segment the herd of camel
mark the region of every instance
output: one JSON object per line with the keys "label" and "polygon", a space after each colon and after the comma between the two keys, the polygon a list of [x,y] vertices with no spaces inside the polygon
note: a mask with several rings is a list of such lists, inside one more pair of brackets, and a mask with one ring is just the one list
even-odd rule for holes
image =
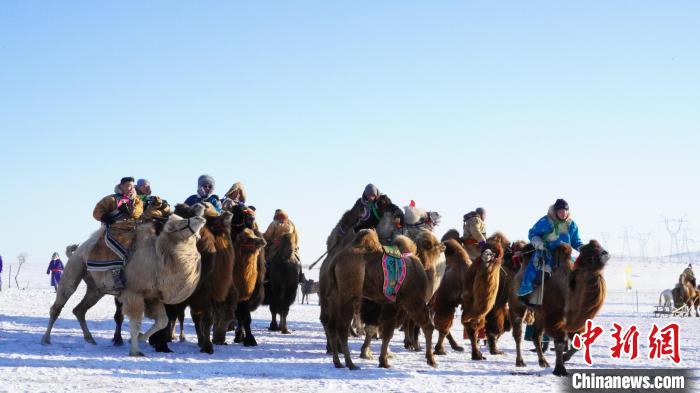
{"label": "herd of camel", "polygon": [[[453,351],[464,351],[450,333],[457,306],[462,308],[461,322],[470,341],[472,360],[485,360],[478,346],[478,332],[485,330],[490,354],[502,354],[496,343],[502,334],[511,329],[516,345],[516,366],[525,367],[521,352],[522,326],[524,321],[534,326],[533,339],[541,367],[549,367],[539,342],[545,332],[555,343],[556,359],[555,375],[567,375],[564,364],[577,350],[567,346],[568,339],[585,328],[585,320],[594,318],[604,302],[606,287],[602,272],[608,254],[595,239],[583,246],[575,264],[571,264],[571,247],[562,243],[554,253],[555,266],[545,283],[541,307],[527,307],[516,295],[524,270],[535,247],[523,241],[510,242],[503,234],[497,233],[488,238],[478,258],[469,258],[458,231],[450,230],[439,241],[431,230],[414,228],[397,233],[396,221],[404,212],[383,195],[367,229],[347,231],[358,218],[352,210],[346,212],[327,238],[327,252],[319,273],[320,318],[326,335],[326,348],[336,367],[356,369],[348,345],[350,334],[365,333],[361,357],[372,358],[371,344],[374,337],[381,336],[380,367],[389,367],[389,343],[397,327],[403,327],[405,348],[422,352],[418,333],[423,332],[427,364],[436,366],[435,355],[445,354],[443,342],[446,337]],[[235,342],[250,346],[258,345],[251,331],[251,313],[262,304],[269,304],[272,316],[269,329],[288,334],[287,319],[288,311],[296,296],[301,266],[296,256],[296,236],[284,235],[275,255],[265,255],[266,243],[257,227],[254,212],[242,205],[218,215],[210,206],[198,204],[193,206],[179,205],[167,220],[155,220],[139,224],[126,268],[126,287],[116,298],[114,345],[122,345],[121,326],[125,314],[130,320],[130,356],[143,356],[138,342],[147,340],[159,351],[170,351],[166,344],[173,339],[176,321],[180,319],[181,335],[185,308],[189,306],[201,352],[213,354],[214,344],[225,344],[227,332],[235,329]],[[100,284],[86,268],[85,260],[91,248],[102,234],[100,229],[79,246],[72,246],[50,313],[50,319],[41,343],[50,344],[52,328],[64,305],[83,280],[87,286],[85,296],[73,311],[80,324],[86,341],[95,344],[85,319],[86,312],[104,296]],[[385,278],[381,263],[387,242],[401,250],[406,267],[405,280],[395,298],[389,301],[383,290]],[[141,334],[141,322],[144,315],[156,320],[152,327]],[[433,330],[439,333],[433,347]],[[445,256],[444,266],[437,262]]]}

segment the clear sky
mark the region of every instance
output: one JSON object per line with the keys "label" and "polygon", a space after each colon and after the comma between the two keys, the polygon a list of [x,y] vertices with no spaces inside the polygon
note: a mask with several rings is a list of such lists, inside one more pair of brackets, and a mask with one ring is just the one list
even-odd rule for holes
{"label": "clear sky", "polygon": [[622,228],[653,233],[648,253],[667,252],[669,243],[660,216],[687,217],[691,237],[700,235],[698,168],[700,164],[700,3],[695,1],[505,2],[382,1],[206,2],[76,2],[4,1],[0,5],[0,223],[0,253],[7,262],[26,250],[32,263],[45,264],[55,249],[62,254],[67,243],[83,241],[99,224],[90,215],[95,204],[124,175],[150,178],[155,193],[175,203],[195,192],[197,176],[205,172],[215,177],[220,194],[236,181],[244,181],[263,228],[270,222],[275,208],[285,208],[300,230],[302,258],[307,264],[323,253],[326,234],[371,181],[401,206],[415,199],[420,206],[443,213],[439,234],[460,224],[463,213],[482,205],[488,210],[488,230],[502,230],[513,239],[525,238],[529,228],[558,196],[567,199],[585,240],[608,233],[610,250],[620,253]]}

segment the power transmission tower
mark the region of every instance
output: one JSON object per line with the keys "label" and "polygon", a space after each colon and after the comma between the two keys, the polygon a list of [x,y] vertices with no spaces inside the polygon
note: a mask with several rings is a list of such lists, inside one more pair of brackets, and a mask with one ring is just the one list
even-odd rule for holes
{"label": "power transmission tower", "polygon": [[622,253],[623,257],[631,257],[632,254],[630,244],[630,239],[631,227],[626,225],[623,229],[623,234],[621,238],[623,243],[622,246]]}
{"label": "power transmission tower", "polygon": [[679,234],[682,228],[685,221],[684,217],[677,219],[670,219],[662,215],[666,229],[669,234],[670,239],[669,260],[673,259],[674,255],[677,258],[680,252],[679,241]]}
{"label": "power transmission tower", "polygon": [[638,242],[639,246],[639,255],[641,259],[647,260],[648,258],[647,250],[647,246],[652,234],[650,233],[637,233],[636,238]]}

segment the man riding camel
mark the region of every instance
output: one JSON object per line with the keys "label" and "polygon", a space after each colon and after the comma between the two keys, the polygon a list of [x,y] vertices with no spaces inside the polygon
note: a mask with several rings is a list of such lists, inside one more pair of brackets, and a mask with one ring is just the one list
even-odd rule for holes
{"label": "man riding camel", "polygon": [[274,218],[263,235],[263,237],[267,243],[265,251],[265,255],[269,262],[277,253],[281,238],[286,234],[292,234],[295,240],[294,243],[298,245],[298,233],[294,224],[289,218],[286,212],[281,209],[277,209],[275,212]]}
{"label": "man riding camel", "polygon": [[150,180],[144,179],[138,179],[135,189],[144,206],[144,212],[141,219],[162,218],[167,217],[171,212],[171,208],[165,199],[164,200],[157,196],[152,195]]}
{"label": "man riding camel", "polygon": [[687,268],[686,267],[681,275],[685,275],[687,282],[689,282],[695,287],[697,286],[696,279],[692,268],[692,264],[689,264]]}
{"label": "man riding camel", "polygon": [[[545,274],[551,274],[553,266],[553,251],[562,243],[568,244],[578,251],[583,244],[579,236],[578,226],[570,216],[568,203],[563,199],[557,199],[549,209],[547,214],[536,222],[529,232],[528,238],[536,250],[531,259],[524,274],[518,293],[523,301],[528,304],[525,297],[534,291],[534,281],[544,268]],[[544,258],[544,265],[540,262]]]}
{"label": "man riding camel", "polygon": [[244,186],[241,182],[235,182],[232,186],[226,193],[222,201],[223,209],[230,211],[232,211],[234,205],[245,205],[246,201],[246,194]]}
{"label": "man riding camel", "polygon": [[192,206],[197,203],[210,202],[216,211],[220,213],[222,209],[222,203],[217,195],[213,194],[215,183],[214,178],[205,174],[198,177],[198,183],[197,194],[192,195],[186,199],[184,203],[190,206]]}
{"label": "man riding camel", "polygon": [[463,228],[464,232],[463,239],[465,248],[471,260],[477,260],[481,255],[481,247],[486,242],[485,209],[479,207],[475,210],[464,215],[463,220]]}
{"label": "man riding camel", "polygon": [[104,197],[98,202],[93,211],[93,217],[103,224],[104,232],[90,252],[87,261],[87,269],[91,272],[98,283],[103,281],[101,276],[96,277],[94,272],[110,272],[112,279],[112,288],[102,288],[105,292],[118,293],[124,288],[123,269],[129,257],[128,253],[135,234],[136,225],[143,212],[143,203],[136,193],[134,187],[134,177],[124,177],[115,188],[115,193]]}

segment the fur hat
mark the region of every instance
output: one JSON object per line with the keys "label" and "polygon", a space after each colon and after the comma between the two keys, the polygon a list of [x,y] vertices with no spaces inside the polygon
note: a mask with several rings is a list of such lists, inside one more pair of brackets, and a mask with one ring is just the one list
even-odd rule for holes
{"label": "fur hat", "polygon": [[275,220],[286,219],[288,219],[288,215],[287,214],[284,210],[280,209],[276,209],[274,217]]}
{"label": "fur hat", "polygon": [[370,183],[365,188],[362,196],[366,198],[372,195],[376,196],[374,197],[379,197],[380,194],[378,188],[374,185]]}
{"label": "fur hat", "polygon": [[212,190],[215,185],[215,181],[214,178],[209,175],[203,174],[198,179],[198,186],[201,186],[205,184],[209,184],[212,186]]}
{"label": "fur hat", "polygon": [[475,213],[479,215],[484,215],[485,213],[485,209],[481,207],[479,207],[475,209]]}
{"label": "fur hat", "polygon": [[145,185],[149,185],[151,184],[149,180],[141,178],[137,180],[136,187],[141,187]]}
{"label": "fur hat", "polygon": [[237,200],[242,203],[246,203],[246,195],[245,188],[241,182],[237,182],[232,185],[230,189],[226,192],[225,197],[230,198],[231,198],[231,195],[237,191],[239,192],[239,195]]}
{"label": "fur hat", "polygon": [[569,206],[567,202],[563,199],[557,199],[554,204],[553,207],[554,211],[561,210],[561,209],[568,210],[569,210]]}

